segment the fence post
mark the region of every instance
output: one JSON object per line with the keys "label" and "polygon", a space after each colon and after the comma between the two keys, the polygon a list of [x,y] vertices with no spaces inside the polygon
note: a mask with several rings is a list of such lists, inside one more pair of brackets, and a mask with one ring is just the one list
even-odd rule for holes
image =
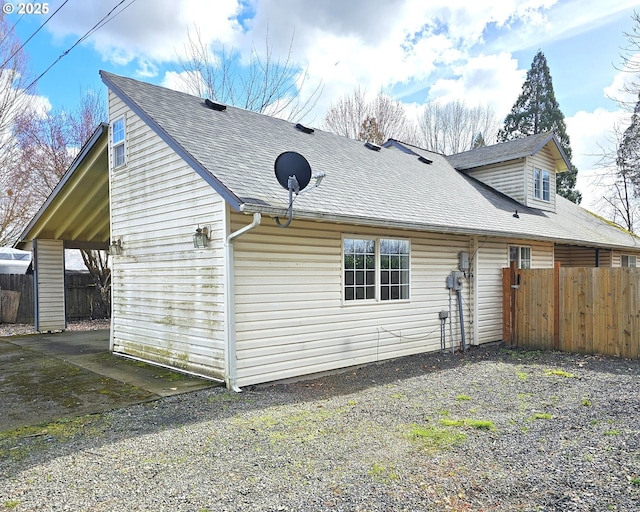
{"label": "fence post", "polygon": [[560,328],[560,272],[561,262],[555,262],[554,267],[554,316],[553,320],[554,324],[554,349],[559,351],[560,345],[560,334],[559,336]]}
{"label": "fence post", "polygon": [[502,332],[503,341],[515,345],[515,331],[516,327],[515,322],[516,317],[515,313],[516,289],[514,286],[516,283],[516,262],[511,262],[509,268],[503,268],[502,278],[503,277],[502,287],[503,307],[503,325]]}

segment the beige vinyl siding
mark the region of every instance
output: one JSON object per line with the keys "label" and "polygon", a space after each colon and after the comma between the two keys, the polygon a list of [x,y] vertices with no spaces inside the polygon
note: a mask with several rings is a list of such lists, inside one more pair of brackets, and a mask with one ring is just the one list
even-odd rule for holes
{"label": "beige vinyl siding", "polygon": [[502,269],[509,266],[508,244],[506,242],[480,238],[476,257],[478,261],[477,265],[476,284],[478,291],[477,296],[478,303],[477,308],[478,316],[476,320],[477,330],[477,344],[502,340]]}
{"label": "beige vinyl siding", "polygon": [[[555,261],[560,263],[563,267],[596,267],[596,249],[589,247],[559,245],[555,245]],[[611,266],[611,250],[600,249],[598,258],[600,267],[607,267]]]}
{"label": "beige vinyl siding", "polygon": [[525,159],[519,159],[486,166],[478,169],[467,171],[470,176],[484,183],[498,191],[524,204],[526,200],[525,191],[525,176],[524,171]]}
{"label": "beige vinyl siding", "polygon": [[623,251],[612,251],[611,255],[612,267],[621,267],[622,264],[621,259],[621,255],[631,255],[636,256],[637,261],[637,265],[640,266],[640,252],[635,252],[631,250],[627,251],[625,250]]}
{"label": "beige vinyl siding", "polygon": [[65,307],[64,256],[63,240],[49,240],[39,239],[35,241],[36,289],[37,312],[35,326],[37,331],[45,331],[62,330],[66,328]]}
{"label": "beige vinyl siding", "polygon": [[[526,188],[527,192],[526,205],[535,208],[542,210],[555,212],[556,206],[556,183],[555,162],[552,157],[551,151],[546,147],[532,156],[527,157],[526,162],[526,176],[527,184]],[[550,201],[545,201],[534,197],[534,170],[536,168],[550,172],[550,177],[549,181],[550,187]]]}
{"label": "beige vinyl siding", "polygon": [[621,257],[620,259],[621,253],[619,252],[614,251],[613,253],[612,251],[612,267],[621,267]]}
{"label": "beige vinyl siding", "polygon": [[549,243],[521,240],[502,240],[489,238],[483,239],[481,238],[478,243],[478,250],[475,257],[478,258],[476,280],[478,303],[477,307],[478,317],[476,321],[477,329],[477,344],[502,340],[502,268],[509,267],[509,246],[525,246],[531,248],[531,260],[532,268],[549,268],[553,267],[554,258],[553,245]]}
{"label": "beige vinyl siding", "polygon": [[[279,229],[270,218],[263,218],[262,225],[234,240],[235,292],[235,307],[238,385],[242,386],[356,365],[440,348],[440,331],[439,310],[448,309],[449,294],[445,286],[446,275],[457,268],[459,250],[469,250],[469,239],[465,237],[357,227],[295,220],[288,229]],[[384,237],[410,240],[411,281],[410,300],[355,303],[343,301],[343,284],[342,239],[355,235],[365,237]],[[247,224],[247,216],[233,215],[231,228],[233,232]],[[464,292],[466,329],[469,333],[468,317],[469,286],[465,284]],[[454,337],[459,345],[457,306],[454,299]]]}
{"label": "beige vinyl siding", "polygon": [[[123,253],[112,257],[113,351],[218,379],[224,379],[224,242],[225,206],[223,200],[174,152],[115,96],[110,95],[110,119],[126,116],[127,165],[111,170],[111,238],[122,238]],[[197,226],[210,225],[212,229],[210,246],[205,249],[194,249],[192,236]]]}
{"label": "beige vinyl siding", "polygon": [[602,267],[612,267],[613,255],[613,251],[604,249],[601,249],[599,255],[599,266]]}

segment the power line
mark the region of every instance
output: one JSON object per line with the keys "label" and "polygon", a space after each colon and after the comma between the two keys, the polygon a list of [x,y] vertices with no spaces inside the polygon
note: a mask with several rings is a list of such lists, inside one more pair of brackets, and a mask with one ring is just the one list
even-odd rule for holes
{"label": "power line", "polygon": [[24,17],[26,15],[22,14],[7,32],[0,42],[0,47],[4,42],[11,34],[15,29],[19,23]]}
{"label": "power line", "polygon": [[[5,61],[1,66],[0,64],[0,69],[4,69],[5,65],[19,52],[23,49],[28,42],[59,12],[69,0],[65,0],[45,21],[42,25],[40,25],[32,35],[7,59]],[[21,17],[14,26],[19,22]]]}
{"label": "power line", "polygon": [[25,92],[28,90],[34,85],[58,62],[68,54],[79,44],[85,40],[132,5],[137,0],[130,0],[129,4],[124,7],[118,12],[115,15],[111,16],[114,11],[123,4],[127,0],[122,0],[114,7],[99,21],[74,43],[71,47],[66,50],[48,67],[34,80],[25,88]]}

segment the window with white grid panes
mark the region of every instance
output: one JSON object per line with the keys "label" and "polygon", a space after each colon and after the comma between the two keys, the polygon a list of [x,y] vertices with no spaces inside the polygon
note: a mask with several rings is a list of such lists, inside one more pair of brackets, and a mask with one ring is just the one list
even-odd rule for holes
{"label": "window with white grid panes", "polygon": [[380,239],[380,300],[394,300],[409,299],[409,242],[406,240]]}
{"label": "window with white grid panes", "polygon": [[366,300],[376,300],[383,301],[409,299],[410,285],[410,264],[409,259],[410,245],[408,240],[400,240],[381,238],[350,238],[343,239],[344,290],[344,300],[348,302]]}
{"label": "window with white grid panes", "polygon": [[349,238],[344,240],[344,297],[346,301],[359,300],[375,299],[375,295],[376,245],[375,240],[365,239],[353,239]]}
{"label": "window with white grid panes", "polygon": [[112,123],[112,145],[113,167],[119,167],[125,164],[125,122],[124,118],[120,118]]}

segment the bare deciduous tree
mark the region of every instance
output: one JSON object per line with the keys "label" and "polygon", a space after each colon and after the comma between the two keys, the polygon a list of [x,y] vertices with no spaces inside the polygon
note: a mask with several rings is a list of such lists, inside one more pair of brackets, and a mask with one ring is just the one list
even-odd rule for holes
{"label": "bare deciduous tree", "polygon": [[20,160],[18,143],[16,137],[16,118],[20,113],[28,110],[29,106],[25,88],[29,82],[27,58],[14,31],[3,14],[0,11],[0,245],[10,244],[17,236],[22,225],[34,211],[33,199],[30,194],[28,177],[24,176],[18,166]]}
{"label": "bare deciduous tree", "polygon": [[373,100],[367,100],[365,92],[357,87],[351,95],[345,96],[330,106],[325,116],[323,124],[328,131],[353,139],[366,141],[381,144],[389,138],[412,142],[411,134],[411,127],[402,104],[380,91]]}
{"label": "bare deciduous tree", "polygon": [[312,89],[308,97],[302,98],[299,93],[309,79],[307,71],[296,66],[292,59],[293,37],[291,40],[287,55],[284,59],[274,57],[268,33],[265,40],[265,51],[261,55],[254,46],[247,63],[243,63],[237,51],[223,49],[216,53],[203,41],[200,32],[196,30],[195,35],[189,34],[189,41],[185,47],[186,57],[179,60],[182,71],[180,76],[189,93],[271,116],[294,120],[301,120],[312,110],[322,91],[322,84],[318,83]]}
{"label": "bare deciduous tree", "polygon": [[479,137],[490,144],[495,142],[499,124],[498,118],[492,108],[488,106],[480,106],[470,107],[460,100],[444,104],[433,102],[425,104],[418,120],[418,145],[432,151],[448,155],[470,150]]}
{"label": "bare deciduous tree", "polygon": [[[634,11],[631,17],[633,24],[632,31],[622,33],[627,38],[627,43],[621,50],[620,56],[621,60],[621,67],[615,67],[619,70],[632,75],[631,81],[623,85],[623,92],[630,93],[632,97],[636,97],[640,91],[640,12]],[[627,102],[620,100],[617,102],[624,108],[632,110],[634,106],[634,102]]]}
{"label": "bare deciduous tree", "polygon": [[82,250],[81,252],[83,261],[93,279],[105,308],[106,313],[110,318],[111,308],[111,270],[109,264],[109,253],[106,251],[90,250]]}
{"label": "bare deciduous tree", "polygon": [[621,54],[622,66],[620,70],[632,74],[632,79],[622,87],[622,92],[633,94],[637,98],[637,102],[618,100],[619,107],[632,112],[628,119],[629,125],[625,128],[618,124],[612,129],[610,147],[615,149],[604,148],[601,155],[599,166],[606,171],[599,179],[606,190],[602,198],[605,206],[606,215],[633,233],[638,228],[636,221],[640,212],[640,50],[640,15],[636,10],[632,16],[633,26],[632,31],[624,33],[628,41]]}

